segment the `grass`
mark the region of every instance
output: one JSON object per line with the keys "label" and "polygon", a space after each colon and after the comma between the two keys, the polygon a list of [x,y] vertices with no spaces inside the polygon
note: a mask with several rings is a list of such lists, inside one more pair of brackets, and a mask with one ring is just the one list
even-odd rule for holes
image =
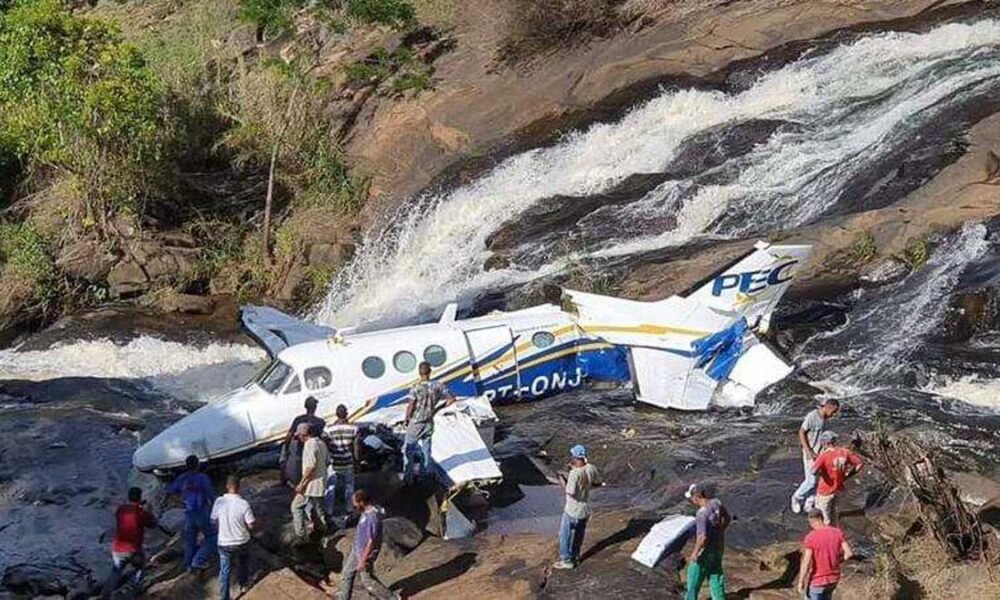
{"label": "grass", "polygon": [[397,96],[411,90],[417,93],[433,88],[433,69],[422,61],[408,48],[401,46],[391,52],[384,47],[380,47],[362,61],[348,64],[343,67],[348,83],[358,86],[379,86],[386,82],[386,89]]}
{"label": "grass", "polygon": [[868,231],[861,231],[856,236],[851,248],[851,256],[854,261],[859,264],[864,264],[874,259],[877,254],[877,248],[875,240],[872,234]]}
{"label": "grass", "polygon": [[924,238],[916,237],[908,240],[904,249],[898,257],[912,270],[918,269],[924,265],[930,257],[931,249],[930,243]]}

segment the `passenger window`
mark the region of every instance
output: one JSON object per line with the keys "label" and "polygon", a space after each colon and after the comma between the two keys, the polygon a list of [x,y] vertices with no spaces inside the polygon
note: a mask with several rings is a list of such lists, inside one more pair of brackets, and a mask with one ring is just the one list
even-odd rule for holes
{"label": "passenger window", "polygon": [[535,347],[540,349],[549,347],[554,344],[555,340],[554,335],[547,331],[539,331],[532,335],[532,342]]}
{"label": "passenger window", "polygon": [[434,367],[438,367],[444,364],[448,358],[445,349],[439,345],[429,345],[424,351],[423,356],[425,361],[426,361]]}
{"label": "passenger window", "polygon": [[394,367],[401,373],[407,373],[416,368],[416,357],[411,353],[407,351],[400,351],[394,355],[393,360]]}
{"label": "passenger window", "polygon": [[296,393],[301,391],[301,385],[298,376],[293,374],[290,380],[283,393],[284,394],[291,394]]}
{"label": "passenger window", "polygon": [[368,377],[372,379],[376,379],[382,376],[385,371],[385,365],[383,360],[376,356],[370,356],[363,361],[362,368],[363,373]]}
{"label": "passenger window", "polygon": [[329,370],[325,367],[315,367],[304,370],[305,386],[310,390],[319,390],[329,386],[332,381],[332,376]]}

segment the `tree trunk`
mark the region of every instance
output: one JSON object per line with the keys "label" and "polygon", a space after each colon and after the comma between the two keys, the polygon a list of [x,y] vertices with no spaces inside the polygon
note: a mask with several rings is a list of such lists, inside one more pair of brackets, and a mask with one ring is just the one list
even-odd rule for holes
{"label": "tree trunk", "polygon": [[271,217],[273,210],[274,183],[280,149],[285,135],[290,125],[291,116],[295,100],[301,84],[297,82],[289,97],[285,115],[285,119],[273,146],[270,158],[269,173],[262,228],[262,255],[264,267],[269,269],[272,264],[270,245]]}

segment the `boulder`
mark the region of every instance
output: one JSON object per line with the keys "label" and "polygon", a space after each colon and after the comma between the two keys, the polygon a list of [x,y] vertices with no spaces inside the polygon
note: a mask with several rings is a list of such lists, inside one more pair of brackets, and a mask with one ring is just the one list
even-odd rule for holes
{"label": "boulder", "polygon": [[145,289],[149,282],[149,278],[143,269],[138,263],[131,261],[122,261],[115,265],[111,270],[107,277],[107,281],[113,297],[124,297],[136,295]]}
{"label": "boulder", "polygon": [[335,267],[344,263],[350,259],[354,251],[354,245],[343,243],[315,243],[308,246],[306,254],[308,265],[316,267]]}
{"label": "boulder", "polygon": [[867,264],[860,272],[859,279],[863,284],[871,286],[881,286],[899,281],[906,277],[909,272],[909,267],[902,261],[894,257],[886,257]]}
{"label": "boulder", "polygon": [[156,305],[162,312],[176,312],[192,314],[211,314],[215,307],[215,301],[212,297],[178,293],[167,293],[159,296],[156,300]]}
{"label": "boulder", "polygon": [[59,252],[55,260],[56,267],[70,277],[91,282],[97,282],[107,277],[115,262],[116,256],[102,250],[98,242],[94,240],[82,240],[63,247]]}
{"label": "boulder", "polygon": [[286,568],[269,574],[241,597],[245,600],[327,600],[327,596],[320,589],[309,584],[303,580],[290,569]]}

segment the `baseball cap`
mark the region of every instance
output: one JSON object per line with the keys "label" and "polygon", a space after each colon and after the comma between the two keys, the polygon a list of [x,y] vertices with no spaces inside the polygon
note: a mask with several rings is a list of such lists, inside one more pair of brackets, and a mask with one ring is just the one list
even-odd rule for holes
{"label": "baseball cap", "polygon": [[686,499],[691,499],[694,495],[705,496],[707,491],[707,490],[705,485],[697,483],[692,483],[688,488],[684,495]]}
{"label": "baseball cap", "polygon": [[573,446],[570,450],[570,455],[574,458],[586,458],[587,454],[586,449],[583,445],[577,445]]}
{"label": "baseball cap", "polygon": [[825,431],[820,434],[818,440],[819,446],[827,446],[835,442],[838,438],[837,434],[832,431]]}

